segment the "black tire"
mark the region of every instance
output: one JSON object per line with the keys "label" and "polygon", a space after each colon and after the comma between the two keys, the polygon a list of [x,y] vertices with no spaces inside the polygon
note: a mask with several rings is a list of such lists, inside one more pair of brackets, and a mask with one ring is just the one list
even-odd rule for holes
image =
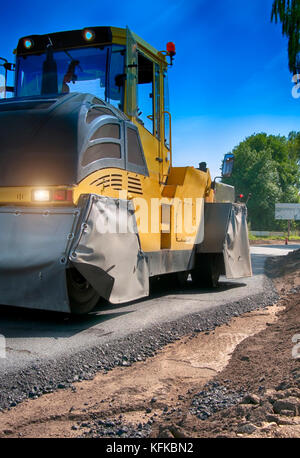
{"label": "black tire", "polygon": [[157,291],[162,291],[162,289],[166,290],[183,289],[187,286],[187,282],[189,274],[189,272],[183,272],[178,272],[166,274],[159,276],[154,277],[150,277],[149,282],[151,294],[155,293]]}
{"label": "black tire", "polygon": [[100,296],[95,290],[88,282],[80,273],[77,269],[73,268],[69,268],[66,272],[67,283],[69,299],[70,308],[72,314],[85,314],[93,310],[100,298]]}
{"label": "black tire", "polygon": [[172,275],[174,275],[174,279],[176,286],[180,288],[184,288],[187,286],[187,282],[189,274],[189,272],[185,271],[181,271],[183,272],[176,272],[176,273]]}
{"label": "black tire", "polygon": [[202,256],[199,260],[197,267],[191,271],[192,280],[195,286],[208,288],[217,288],[219,279],[221,273],[219,263],[219,257],[212,255],[206,256]]}

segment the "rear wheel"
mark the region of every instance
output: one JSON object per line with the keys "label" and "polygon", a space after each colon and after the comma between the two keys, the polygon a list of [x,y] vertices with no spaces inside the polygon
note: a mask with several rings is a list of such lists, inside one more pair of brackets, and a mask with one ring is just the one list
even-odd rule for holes
{"label": "rear wheel", "polygon": [[191,271],[191,275],[193,283],[197,286],[201,287],[205,287],[214,288],[218,286],[218,283],[221,272],[220,265],[220,257],[217,255],[202,255],[197,264],[196,268]]}
{"label": "rear wheel", "polygon": [[180,288],[184,288],[187,286],[187,282],[189,274],[189,272],[185,271],[181,271],[183,272],[175,272],[177,273],[173,274],[174,276],[174,281],[176,285]]}
{"label": "rear wheel", "polygon": [[76,314],[84,314],[92,311],[98,302],[100,298],[99,294],[95,290],[86,279],[82,276],[78,270],[74,268],[69,268],[66,272],[69,301],[70,305],[71,313]]}

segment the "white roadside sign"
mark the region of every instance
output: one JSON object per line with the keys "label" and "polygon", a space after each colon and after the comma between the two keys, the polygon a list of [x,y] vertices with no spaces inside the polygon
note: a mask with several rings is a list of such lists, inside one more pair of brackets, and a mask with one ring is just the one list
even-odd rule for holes
{"label": "white roadside sign", "polygon": [[300,204],[286,203],[277,203],[279,204],[275,204],[275,219],[278,220],[300,220]]}

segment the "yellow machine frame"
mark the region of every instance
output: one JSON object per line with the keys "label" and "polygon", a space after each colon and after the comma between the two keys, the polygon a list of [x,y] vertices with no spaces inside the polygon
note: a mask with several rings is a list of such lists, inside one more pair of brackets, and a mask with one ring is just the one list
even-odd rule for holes
{"label": "yellow machine frame", "polygon": [[[213,201],[213,195],[209,170],[204,172],[192,167],[172,167],[172,148],[171,113],[165,109],[164,102],[165,98],[163,76],[167,71],[168,65],[165,54],[157,50],[138,36],[125,29],[111,27],[113,44],[126,45],[129,32],[137,46],[137,50],[153,63],[153,83],[155,79],[155,64],[159,66],[160,83],[159,114],[156,113],[156,88],[154,83],[152,96],[153,104],[153,123],[159,122],[160,138],[157,138],[140,123],[137,117],[129,113],[128,100],[132,99],[136,100],[136,88],[125,83],[124,111],[133,123],[137,126],[141,140],[149,173],[149,177],[119,169],[109,168],[98,170],[84,179],[78,184],[68,189],[73,191],[73,204],[76,205],[82,194],[97,194],[117,198],[132,199],[135,206],[138,226],[142,249],[146,252],[164,249],[175,250],[192,250],[200,221],[203,216],[203,207],[204,201]],[[0,205],[32,205],[32,192],[40,187],[28,186],[24,187],[0,187]],[[187,203],[195,229],[187,232],[181,226],[179,232],[176,223],[178,215],[182,216],[183,208],[177,202],[184,199],[191,199]],[[169,148],[165,145],[165,117],[167,117],[170,132]],[[49,202],[49,205],[58,206],[70,205],[70,202]],[[66,189],[62,186],[56,187],[47,187],[47,189]],[[94,184],[100,182],[105,177],[105,183],[101,186]],[[107,178],[118,175],[117,181]],[[195,201],[203,198],[202,206]],[[46,205],[43,203],[34,202],[34,205]],[[167,214],[167,223],[163,218]],[[137,187],[131,183],[138,183]],[[119,186],[113,186],[117,182]]]}

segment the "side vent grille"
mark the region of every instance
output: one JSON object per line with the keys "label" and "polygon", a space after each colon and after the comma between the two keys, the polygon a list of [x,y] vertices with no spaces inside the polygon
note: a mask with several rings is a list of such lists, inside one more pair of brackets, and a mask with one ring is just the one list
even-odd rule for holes
{"label": "side vent grille", "polygon": [[111,174],[111,187],[116,190],[122,190],[122,183],[123,185],[122,175],[114,173],[115,174]]}
{"label": "side vent grille", "polygon": [[111,174],[103,175],[103,176],[97,179],[90,183],[90,185],[95,185],[101,187],[106,188],[110,187],[115,190],[122,190],[123,181],[122,176],[121,174],[113,173]]}
{"label": "side vent grille", "polygon": [[103,186],[105,188],[110,186],[110,175],[103,175],[103,176],[91,182],[90,185]]}
{"label": "side vent grille", "polygon": [[141,195],[143,194],[142,189],[140,178],[131,176],[129,174],[128,179],[128,190],[129,192]]}
{"label": "side vent grille", "polygon": [[[109,187],[115,190],[122,191],[120,190],[126,189],[126,181],[124,184],[122,175],[117,173],[107,174],[103,175],[99,178],[91,182],[90,185],[94,185],[98,187],[103,187],[104,189]],[[139,195],[143,195],[141,180],[137,177],[128,175],[127,180],[127,188],[130,193]]]}

